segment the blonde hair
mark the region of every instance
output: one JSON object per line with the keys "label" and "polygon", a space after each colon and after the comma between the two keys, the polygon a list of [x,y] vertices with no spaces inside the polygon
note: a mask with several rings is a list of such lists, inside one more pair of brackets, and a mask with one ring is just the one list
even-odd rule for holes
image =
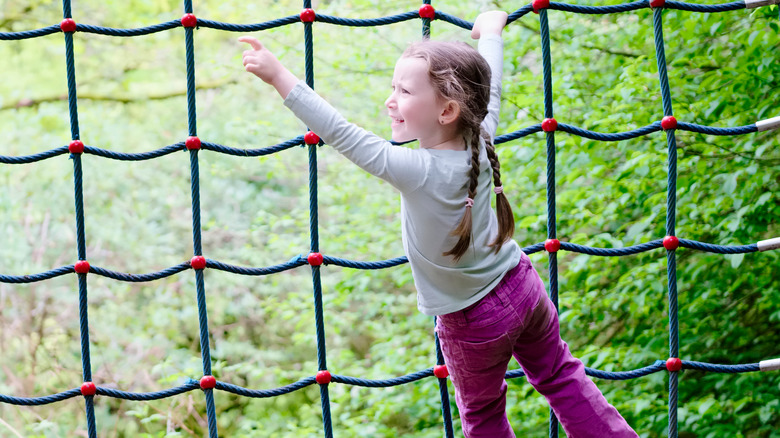
{"label": "blonde hair", "polygon": [[[456,101],[460,107],[460,113],[457,123],[458,130],[463,136],[467,146],[471,148],[471,169],[469,173],[468,197],[475,199],[479,173],[479,140],[481,136],[485,141],[487,155],[493,171],[493,181],[496,188],[501,186],[500,164],[490,137],[481,125],[488,112],[487,108],[490,100],[491,71],[487,61],[471,46],[463,42],[448,42],[425,39],[411,44],[404,52],[402,57],[423,59],[427,63],[430,81],[439,99]],[[495,240],[489,244],[497,252],[505,242],[511,238],[514,232],[514,219],[510,204],[503,193],[496,193],[497,216],[499,229]],[[451,234],[459,238],[454,247],[442,255],[452,255],[456,262],[464,255],[470,244],[472,235],[472,215],[470,206],[466,206],[463,217]]]}

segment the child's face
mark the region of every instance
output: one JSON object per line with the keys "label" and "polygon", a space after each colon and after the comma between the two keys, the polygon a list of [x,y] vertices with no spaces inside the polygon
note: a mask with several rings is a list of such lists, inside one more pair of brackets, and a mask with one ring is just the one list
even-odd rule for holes
{"label": "child's face", "polygon": [[441,128],[439,121],[441,110],[436,93],[429,79],[427,62],[419,58],[413,58],[401,57],[396,64],[392,82],[392,92],[385,102],[391,120],[392,136],[393,141],[402,142],[418,139],[424,148],[425,139],[435,137]]}

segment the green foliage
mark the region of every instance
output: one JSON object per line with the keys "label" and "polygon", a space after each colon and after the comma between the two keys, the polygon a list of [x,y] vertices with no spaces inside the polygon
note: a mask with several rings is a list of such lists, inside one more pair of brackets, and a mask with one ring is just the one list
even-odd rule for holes
{"label": "green foliage", "polygon": [[[674,111],[678,120],[720,127],[741,126],[778,115],[780,67],[772,53],[780,46],[776,6],[716,14],[664,10],[666,52]],[[75,37],[80,132],[86,145],[138,153],[181,141],[187,134],[183,32],[179,29],[143,37],[122,39],[79,33]],[[555,114],[558,121],[601,132],[620,132],[644,126],[663,117],[650,10],[593,17],[550,10]],[[194,279],[186,272],[157,282],[129,284],[89,275],[90,337],[94,380],[100,385],[131,391],[157,391],[202,375]],[[629,246],[665,236],[667,147],[664,133],[608,144],[557,132],[556,197],[558,235],[562,240],[597,247]],[[559,253],[561,334],[587,366],[614,371],[637,368],[669,356],[666,264],[662,250],[617,259]],[[138,164],[84,155],[87,251],[91,264],[122,272],[152,272],[192,257],[189,157],[181,152]],[[315,373],[317,367],[310,274],[306,268],[265,277],[243,277],[212,270],[205,272],[214,373],[219,380],[257,389],[280,387]],[[269,266],[309,252],[307,150],[297,148],[254,160],[204,152],[200,156],[203,245],[206,257],[243,266]],[[732,137],[719,137],[676,131],[678,160],[676,234],[682,238],[722,244],[743,244],[778,236],[778,137],[776,131]],[[778,356],[774,336],[780,317],[777,252],[724,256],[683,249],[677,252],[681,359],[718,363],[751,363]],[[329,370],[344,375],[386,379],[433,365],[432,321],[419,313],[408,265],[376,272],[324,267],[322,271]],[[40,283],[0,286],[0,394],[38,396],[76,387],[81,381],[77,289],[72,275]],[[65,155],[39,163],[0,167],[0,273],[21,275],[72,263],[76,257],[71,163]],[[242,71],[237,34],[202,28],[195,31],[198,133],[203,140],[247,149],[268,146],[301,134],[304,129],[269,87]],[[24,155],[67,144],[70,136],[62,38],[57,35],[0,44],[5,67],[0,84],[0,155]],[[349,28],[315,23],[315,88],[354,122],[389,138],[383,105],[395,60],[407,42],[420,37],[420,22],[372,28]],[[401,255],[397,194],[326,147],[318,150],[320,247],[323,253],[358,260],[379,260]],[[684,371],[680,379],[680,437],[778,437],[778,373],[718,374]],[[441,437],[438,387],[433,378],[396,388],[370,389],[330,384],[334,428],[338,436]],[[215,393],[221,436],[322,436],[318,388],[311,387],[285,396],[258,400]],[[97,397],[96,414],[100,437],[205,436],[205,402],[199,390],[149,403]],[[543,115],[539,23],[531,13],[506,29],[501,134],[541,122]],[[544,137],[540,134],[499,146],[505,185],[516,215],[517,239],[523,247],[546,239],[546,157]],[[667,376],[658,373],[626,382],[597,381],[598,386],[643,437],[667,434]],[[79,399],[29,409],[0,404],[0,436],[67,437],[85,434],[84,405]],[[119,2],[75,1],[72,12],[77,22],[122,28],[139,27],[180,17],[181,3],[167,0]],[[253,23],[298,13],[298,6],[281,2],[206,1],[194,3],[198,17],[233,23]],[[548,405],[523,379],[510,380],[508,413],[518,436],[547,437]],[[60,2],[8,0],[0,8],[0,32],[42,28],[62,19]],[[418,3],[333,0],[316,4],[317,13],[356,18],[385,16],[415,9]],[[262,32],[259,37],[299,76],[303,76],[302,27],[294,25]],[[483,6],[514,10],[517,3],[441,1],[436,9],[472,20]],[[433,37],[467,40],[469,33],[435,20]],[[546,276],[546,256],[532,257],[540,272]]]}

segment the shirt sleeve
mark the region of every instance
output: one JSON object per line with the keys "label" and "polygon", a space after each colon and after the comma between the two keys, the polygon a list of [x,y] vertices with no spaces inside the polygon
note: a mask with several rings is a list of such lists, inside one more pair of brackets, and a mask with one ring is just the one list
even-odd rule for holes
{"label": "shirt sleeve", "polygon": [[503,41],[501,35],[489,34],[480,38],[478,42],[478,52],[485,58],[489,65],[491,70],[491,83],[490,100],[488,106],[488,113],[482,124],[483,127],[492,138],[494,139],[498,125],[500,108],[501,89],[503,68]]}
{"label": "shirt sleeve", "polygon": [[326,143],[364,170],[388,182],[403,193],[411,192],[423,185],[431,157],[421,151],[393,145],[386,140],[349,122],[334,108],[301,80],[294,86],[283,103],[304,123]]}

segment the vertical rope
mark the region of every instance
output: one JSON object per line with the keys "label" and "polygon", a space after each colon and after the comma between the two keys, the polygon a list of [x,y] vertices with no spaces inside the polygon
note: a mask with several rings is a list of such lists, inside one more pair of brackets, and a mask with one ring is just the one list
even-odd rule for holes
{"label": "vertical rope", "polygon": [[[678,306],[676,272],[676,258],[674,250],[667,250],[667,268],[669,312],[669,357],[679,357]],[[656,52],[664,115],[673,116],[671,95],[669,86],[665,56],[662,20],[663,8],[654,8],[653,13],[653,18]],[[675,131],[671,129],[666,131],[668,154],[667,212],[666,223],[666,233],[670,236],[675,236],[676,197],[677,160]],[[678,371],[669,373],[669,412],[668,438],[677,438]]]}
{"label": "vertical rope", "polygon": [[[198,308],[200,341],[203,375],[212,375],[208,321],[208,315],[206,302],[204,277],[202,269],[196,269],[196,299]],[[187,78],[188,130],[190,136],[197,136],[196,96],[195,91],[194,32],[193,28],[185,27],[186,74]],[[199,185],[199,169],[198,150],[194,149],[190,151],[191,190],[193,250],[195,256],[202,256],[201,219]],[[218,438],[218,433],[213,389],[205,389],[208,429],[210,438]],[[192,0],[184,0],[184,13],[193,13]]]}
{"label": "vertical rope", "polygon": [[[92,381],[90,345],[89,336],[87,274],[78,273],[79,296],[80,344],[81,349],[82,375],[84,382]],[[66,68],[71,135],[72,141],[80,138],[78,114],[73,32],[65,32]],[[85,226],[83,199],[83,180],[81,154],[71,154],[74,168],[74,196],[76,220],[77,248],[77,256],[79,260],[86,260],[86,249]],[[97,438],[94,410],[94,396],[85,396],[85,409],[87,421],[87,429],[89,438]],[[72,18],[72,12],[70,0],[63,0],[63,18]]]}
{"label": "vertical rope", "polygon": [[[312,271],[313,295],[315,310],[315,325],[317,344],[318,367],[320,371],[327,370],[327,356],[324,325],[324,313],[322,299],[322,290],[320,272],[320,266],[311,266]],[[310,242],[311,252],[319,252],[318,218],[317,155],[317,144],[308,145],[309,171],[309,196],[310,218]],[[305,79],[308,86],[313,89],[314,85],[313,40],[313,28],[311,22],[304,22],[305,64]],[[326,438],[332,438],[333,436],[329,397],[328,384],[320,384],[321,407],[324,433]],[[304,9],[311,8],[311,0],[304,0],[303,5]]]}
{"label": "vertical rope", "polygon": [[[442,415],[445,433],[445,438],[454,438],[454,430],[452,420],[452,415],[450,406],[448,384],[447,378],[438,378],[440,394]],[[435,339],[436,365],[445,365],[444,357],[442,353],[438,334],[434,332]],[[430,39],[431,23],[431,18],[422,18],[422,40]],[[422,4],[431,4],[431,0],[424,0]],[[436,317],[433,318],[434,326],[436,325]]]}
{"label": "vertical rope", "polygon": [[[546,8],[539,11],[543,70],[543,79],[545,118],[553,118],[553,104],[552,81],[550,45],[549,27]],[[556,201],[555,192],[555,143],[554,132],[546,132],[547,152],[547,217],[548,239],[555,239],[557,234],[555,205]],[[550,252],[548,261],[550,277],[550,297],[558,310],[558,289],[557,266],[557,257],[555,252]],[[551,408],[550,412],[549,431],[550,438],[558,438],[558,420]]]}
{"label": "vertical rope", "polygon": [[[430,37],[430,30],[431,21],[433,21],[429,18],[422,18],[422,38],[425,39],[429,39]],[[431,4],[431,0],[424,0],[422,4]]]}
{"label": "vertical rope", "polygon": [[[450,406],[447,378],[438,378],[442,408],[442,413],[445,431],[445,438],[454,438],[454,433],[452,421],[452,416]],[[444,359],[440,345],[438,334],[434,332],[435,336],[435,348],[437,360],[437,365],[444,365]],[[434,327],[436,324],[436,317],[434,317]]]}

